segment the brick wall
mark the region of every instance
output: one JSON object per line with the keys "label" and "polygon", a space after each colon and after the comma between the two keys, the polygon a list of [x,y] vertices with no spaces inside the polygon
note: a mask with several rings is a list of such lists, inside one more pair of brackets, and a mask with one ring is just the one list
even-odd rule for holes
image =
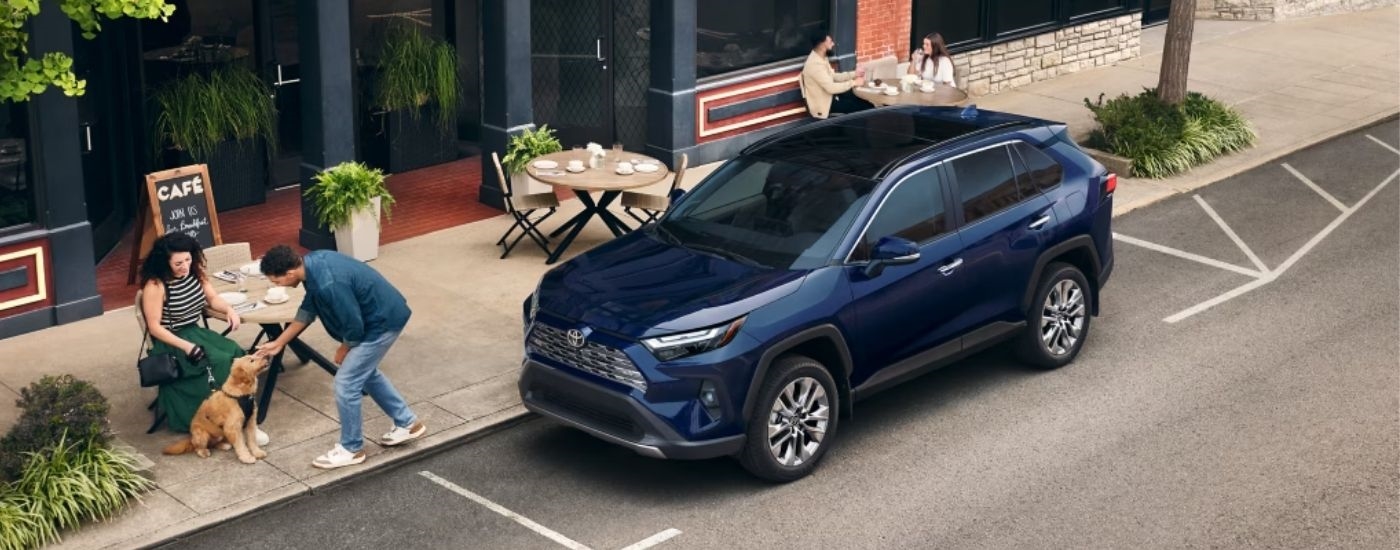
{"label": "brick wall", "polygon": [[1382,7],[1397,5],[1397,0],[1198,0],[1197,18],[1205,18],[1235,20],[1253,20],[1274,21],[1302,17],[1361,11]]}
{"label": "brick wall", "polygon": [[892,55],[903,61],[907,61],[910,46],[911,24],[913,11],[912,0],[858,0],[857,5],[857,17],[856,50],[858,62],[864,62]]}

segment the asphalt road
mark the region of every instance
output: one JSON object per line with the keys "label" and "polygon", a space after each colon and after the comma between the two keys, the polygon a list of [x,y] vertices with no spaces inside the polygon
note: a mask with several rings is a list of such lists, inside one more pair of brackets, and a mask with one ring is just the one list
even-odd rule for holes
{"label": "asphalt road", "polygon": [[[997,349],[861,402],[821,467],[811,478],[778,487],[753,480],[734,461],[666,462],[646,458],[539,419],[413,463],[337,487],[173,544],[185,548],[563,548],[560,543],[428,478],[423,471],[519,514],[565,539],[594,548],[622,548],[672,528],[681,531],[657,548],[1096,548],[1185,547],[1394,548],[1400,538],[1400,187],[1400,155],[1367,136],[1400,150],[1400,126],[1393,120],[1314,147],[1228,180],[1120,217],[1114,231],[1152,246],[1116,242],[1118,265],[1085,349],[1074,365],[1047,374],[1026,369]],[[1285,162],[1323,191],[1316,191],[1281,165]],[[1233,291],[1236,295],[1206,308],[1197,305]],[[1240,247],[1210,214],[1227,223],[1244,247]]]}

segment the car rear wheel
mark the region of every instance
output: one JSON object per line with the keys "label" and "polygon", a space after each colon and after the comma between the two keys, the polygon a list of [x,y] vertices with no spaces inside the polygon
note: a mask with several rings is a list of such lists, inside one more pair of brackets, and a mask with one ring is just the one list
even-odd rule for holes
{"label": "car rear wheel", "polygon": [[1058,368],[1072,362],[1082,348],[1089,333],[1093,296],[1086,278],[1075,266],[1063,263],[1052,263],[1046,267],[1028,313],[1027,327],[1018,340],[1016,348],[1019,356],[1024,361],[1039,368],[1050,369]]}
{"label": "car rear wheel", "polygon": [[745,447],[739,456],[742,466],[754,475],[768,481],[787,482],[802,478],[812,472],[835,438],[838,421],[839,399],[835,382],[828,371],[821,363],[803,356],[792,355],[778,358],[765,380],[748,423]]}

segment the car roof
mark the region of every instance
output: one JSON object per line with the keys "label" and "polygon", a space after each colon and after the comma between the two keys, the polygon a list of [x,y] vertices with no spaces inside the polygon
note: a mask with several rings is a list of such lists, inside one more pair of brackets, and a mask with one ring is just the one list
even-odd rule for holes
{"label": "car roof", "polygon": [[746,148],[741,155],[814,167],[871,180],[879,180],[908,159],[937,147],[1007,131],[1013,128],[1057,124],[1048,121],[1002,112],[979,110],[973,105],[965,108],[944,107],[896,106],[869,110],[816,122],[773,135]]}

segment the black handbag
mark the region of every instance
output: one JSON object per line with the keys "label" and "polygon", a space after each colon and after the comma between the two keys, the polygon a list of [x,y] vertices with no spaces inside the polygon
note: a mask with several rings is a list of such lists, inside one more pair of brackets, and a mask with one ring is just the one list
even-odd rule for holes
{"label": "black handbag", "polygon": [[140,358],[140,354],[146,349],[147,334],[138,353],[138,362],[137,366],[140,378],[140,386],[145,387],[151,387],[161,385],[179,379],[181,375],[181,369],[177,358],[172,353],[159,353],[147,354],[145,358]]}

